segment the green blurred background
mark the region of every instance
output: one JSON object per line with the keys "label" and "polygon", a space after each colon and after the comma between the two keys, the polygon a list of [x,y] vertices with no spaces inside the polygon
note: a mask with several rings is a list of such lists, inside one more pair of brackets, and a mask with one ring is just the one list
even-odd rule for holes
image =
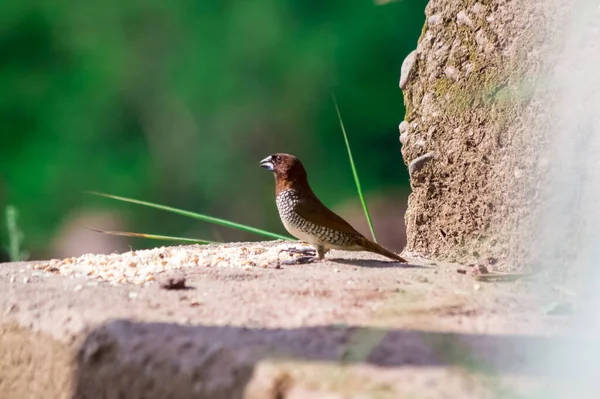
{"label": "green blurred background", "polygon": [[[257,166],[260,159],[276,151],[296,154],[306,166],[312,187],[324,202],[368,234],[330,93],[336,93],[365,194],[381,242],[397,249],[404,245],[403,215],[410,184],[401,155],[397,127],[404,114],[402,94],[398,86],[400,66],[405,56],[414,49],[424,21],[425,0],[406,0],[379,5],[367,0],[324,1],[318,0],[170,1],[143,0],[91,2],[60,0],[3,0],[0,13],[0,205],[13,204],[19,209],[19,224],[25,235],[24,247],[35,258],[78,255],[89,250],[102,252],[160,245],[164,243],[106,236],[89,232],[86,228],[114,229],[222,240],[257,240],[262,238],[168,213],[82,194],[82,190],[94,190],[161,203],[285,233],[275,209],[273,176]],[[1,243],[6,243],[6,229],[2,223]]]}

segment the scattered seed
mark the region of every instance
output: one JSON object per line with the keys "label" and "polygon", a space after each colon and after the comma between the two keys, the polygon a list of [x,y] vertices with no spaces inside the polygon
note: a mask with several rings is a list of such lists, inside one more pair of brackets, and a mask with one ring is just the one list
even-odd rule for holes
{"label": "scattered seed", "polygon": [[[207,267],[215,266],[248,270],[255,267],[267,268],[275,265],[277,256],[282,249],[291,247],[289,243],[283,244],[271,247],[255,246],[234,247],[226,248],[222,246],[218,247],[205,248],[194,246],[159,248],[107,255],[86,254],[77,258],[55,259],[41,263],[31,265],[31,269],[40,271],[40,277],[50,273],[76,277],[88,277],[96,285],[100,282],[115,285],[121,284],[142,285],[155,284],[161,275],[170,276],[173,271],[200,266]],[[299,248],[309,246],[298,243]]]}

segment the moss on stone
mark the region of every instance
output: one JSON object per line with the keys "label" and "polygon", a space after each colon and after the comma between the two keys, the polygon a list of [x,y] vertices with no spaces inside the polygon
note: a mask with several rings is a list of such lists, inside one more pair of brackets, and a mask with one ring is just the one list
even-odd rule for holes
{"label": "moss on stone", "polygon": [[423,25],[421,33],[418,40],[418,43],[420,43],[424,37],[425,33],[426,33],[428,28],[428,23],[426,18],[424,25]]}
{"label": "moss on stone", "polygon": [[460,118],[461,114],[475,106],[481,107],[489,106],[491,103],[490,99],[494,99],[494,94],[504,83],[506,77],[503,71],[492,67],[487,69],[482,73],[473,72],[466,80],[456,82],[444,77],[437,80],[433,85],[433,91],[438,99],[443,102],[447,110],[452,113],[454,117]]}

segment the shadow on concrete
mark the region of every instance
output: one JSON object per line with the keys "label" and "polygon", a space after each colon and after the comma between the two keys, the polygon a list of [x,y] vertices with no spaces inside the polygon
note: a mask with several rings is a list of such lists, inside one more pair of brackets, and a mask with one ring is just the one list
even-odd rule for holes
{"label": "shadow on concrete", "polygon": [[486,375],[507,374],[541,376],[542,372],[535,366],[537,357],[546,350],[556,344],[557,339],[531,336],[437,333],[415,330],[393,330],[339,326],[324,326],[290,329],[263,329],[232,327],[191,326],[165,323],[140,323],[124,320],[116,320],[96,329],[89,334],[78,350],[75,370],[75,398],[174,398],[193,398],[228,399],[243,398],[246,387],[252,379],[257,365],[261,360],[272,359],[325,362],[336,365],[369,364],[385,368],[455,366]]}
{"label": "shadow on concrete", "polygon": [[430,269],[435,269],[434,267],[430,267],[421,265],[401,263],[394,261],[365,260],[363,259],[354,259],[342,258],[338,259],[332,258],[334,259],[327,259],[328,261],[345,265],[351,265],[360,267],[373,268],[407,268]]}

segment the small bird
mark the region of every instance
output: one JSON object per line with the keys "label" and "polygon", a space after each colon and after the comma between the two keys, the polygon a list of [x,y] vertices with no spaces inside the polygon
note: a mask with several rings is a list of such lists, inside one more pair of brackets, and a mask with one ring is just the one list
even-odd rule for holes
{"label": "small bird", "polygon": [[260,166],[273,172],[276,183],[276,203],[280,217],[285,228],[291,235],[312,245],[316,251],[316,259],[323,259],[326,253],[331,249],[336,249],[352,251],[366,251],[376,253],[400,262],[407,263],[405,259],[369,240],[356,230],[342,218],[327,208],[315,195],[309,185],[306,171],[300,160],[293,155],[281,153],[277,153],[267,157],[260,162]]}

